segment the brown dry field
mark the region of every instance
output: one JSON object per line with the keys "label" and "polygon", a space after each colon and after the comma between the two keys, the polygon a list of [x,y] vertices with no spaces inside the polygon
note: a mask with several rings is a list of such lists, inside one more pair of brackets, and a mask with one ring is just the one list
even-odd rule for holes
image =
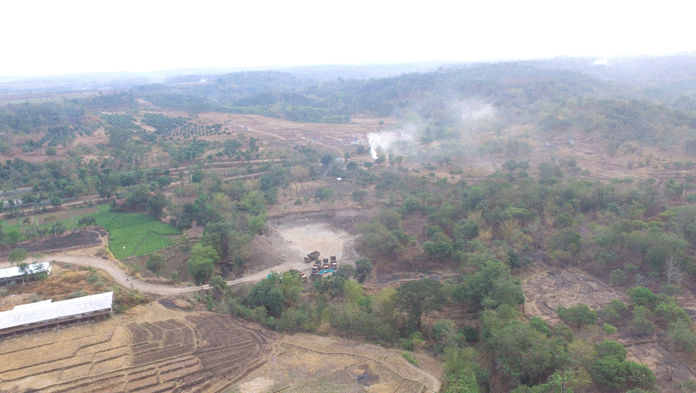
{"label": "brown dry field", "polygon": [[[556,268],[547,266],[539,262],[527,268],[520,276],[524,293],[526,298],[523,308],[524,315],[529,318],[537,315],[552,325],[560,321],[556,312],[557,306],[571,307],[582,303],[599,312],[603,306],[616,299],[630,305],[630,299],[622,289],[614,288],[586,273],[576,268]],[[659,333],[645,337],[636,337],[626,322],[616,325],[618,332],[609,336],[598,326],[575,330],[577,336],[595,343],[606,339],[618,341],[626,347],[629,359],[646,365],[654,372],[657,379],[656,385],[661,392],[682,392],[675,387],[680,381],[696,380],[696,361],[694,357],[671,351],[666,342],[666,335]],[[678,302],[690,316],[696,312],[696,302],[692,293],[687,288],[684,294],[677,298]]]}
{"label": "brown dry field", "polygon": [[421,364],[418,369],[402,357],[400,351],[345,339],[304,334],[277,334],[228,316],[206,312],[186,312],[178,308],[188,306],[185,301],[164,299],[100,321],[1,339],[0,344],[0,363],[4,366],[0,374],[0,391],[77,392],[352,392],[396,393],[433,392],[439,391],[443,370],[439,362],[424,355],[415,355]]}

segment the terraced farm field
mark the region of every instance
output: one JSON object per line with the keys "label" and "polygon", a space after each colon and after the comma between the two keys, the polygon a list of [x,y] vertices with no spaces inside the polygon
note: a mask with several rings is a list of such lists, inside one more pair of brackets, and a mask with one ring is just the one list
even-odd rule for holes
{"label": "terraced farm field", "polygon": [[202,312],[189,312],[166,308],[158,303],[135,307],[125,315],[117,315],[101,321],[0,339],[0,392],[194,392],[246,393],[275,392],[375,392],[406,393],[437,392],[440,387],[439,378],[424,370],[431,368],[441,375],[439,363],[425,356],[417,355],[421,368],[417,368],[406,361],[398,350],[391,350],[353,341],[302,334],[284,335],[245,325],[231,316]]}
{"label": "terraced farm field", "polygon": [[221,390],[263,363],[263,352],[268,349],[266,340],[256,331],[242,327],[233,317],[204,313],[173,319],[165,319],[148,322],[125,322],[119,317],[101,322],[65,328],[61,331],[53,331],[6,339],[0,343],[0,363],[7,365],[0,374],[0,391],[25,390],[52,392],[92,392],[96,391],[135,392],[208,391]]}

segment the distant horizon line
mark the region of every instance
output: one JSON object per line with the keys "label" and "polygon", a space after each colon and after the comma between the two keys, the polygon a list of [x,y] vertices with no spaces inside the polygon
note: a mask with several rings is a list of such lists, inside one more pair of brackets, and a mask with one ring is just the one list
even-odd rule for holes
{"label": "distant horizon line", "polygon": [[520,58],[494,58],[482,60],[450,60],[444,59],[415,61],[393,62],[336,63],[281,65],[238,66],[224,67],[217,66],[187,67],[165,69],[155,69],[143,71],[120,70],[116,71],[89,71],[46,74],[28,74],[0,75],[0,83],[7,83],[50,78],[65,78],[92,75],[123,74],[168,74],[193,75],[205,72],[213,72],[217,73],[230,72],[289,70],[307,68],[354,67],[369,67],[414,65],[439,64],[445,65],[497,63],[504,62],[517,62],[538,61],[560,59],[606,59],[621,60],[645,58],[660,58],[678,56],[696,56],[696,52],[692,51],[657,54],[644,54],[612,55],[608,56],[598,55],[559,55],[548,57]]}

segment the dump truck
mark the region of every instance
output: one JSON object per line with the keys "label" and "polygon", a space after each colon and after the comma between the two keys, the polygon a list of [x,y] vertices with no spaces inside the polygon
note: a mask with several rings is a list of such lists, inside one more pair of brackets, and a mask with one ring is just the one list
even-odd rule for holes
{"label": "dump truck", "polygon": [[319,251],[315,251],[310,253],[304,258],[304,262],[307,263],[314,261],[317,261],[319,256],[320,256],[320,252]]}

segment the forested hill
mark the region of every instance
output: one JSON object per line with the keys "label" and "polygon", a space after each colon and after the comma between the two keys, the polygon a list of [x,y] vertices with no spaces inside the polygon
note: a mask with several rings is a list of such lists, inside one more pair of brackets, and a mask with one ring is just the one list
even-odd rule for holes
{"label": "forested hill", "polygon": [[454,68],[427,73],[413,73],[387,78],[360,80],[344,80],[338,77],[335,81],[318,83],[310,79],[302,79],[286,73],[268,71],[236,73],[215,77],[200,83],[190,84],[176,84],[166,88],[153,89],[148,86],[143,86],[133,89],[133,94],[141,94],[151,101],[171,109],[184,107],[194,111],[211,109],[234,112],[282,112],[300,108],[312,108],[336,115],[352,116],[361,115],[386,116],[393,114],[395,108],[402,108],[422,100],[427,100],[436,95],[440,98],[449,99],[473,97],[494,103],[498,106],[508,105],[519,108],[530,104],[587,95],[608,95],[615,89],[612,84],[574,71],[543,70],[533,66],[514,63],[501,63],[468,67]]}

